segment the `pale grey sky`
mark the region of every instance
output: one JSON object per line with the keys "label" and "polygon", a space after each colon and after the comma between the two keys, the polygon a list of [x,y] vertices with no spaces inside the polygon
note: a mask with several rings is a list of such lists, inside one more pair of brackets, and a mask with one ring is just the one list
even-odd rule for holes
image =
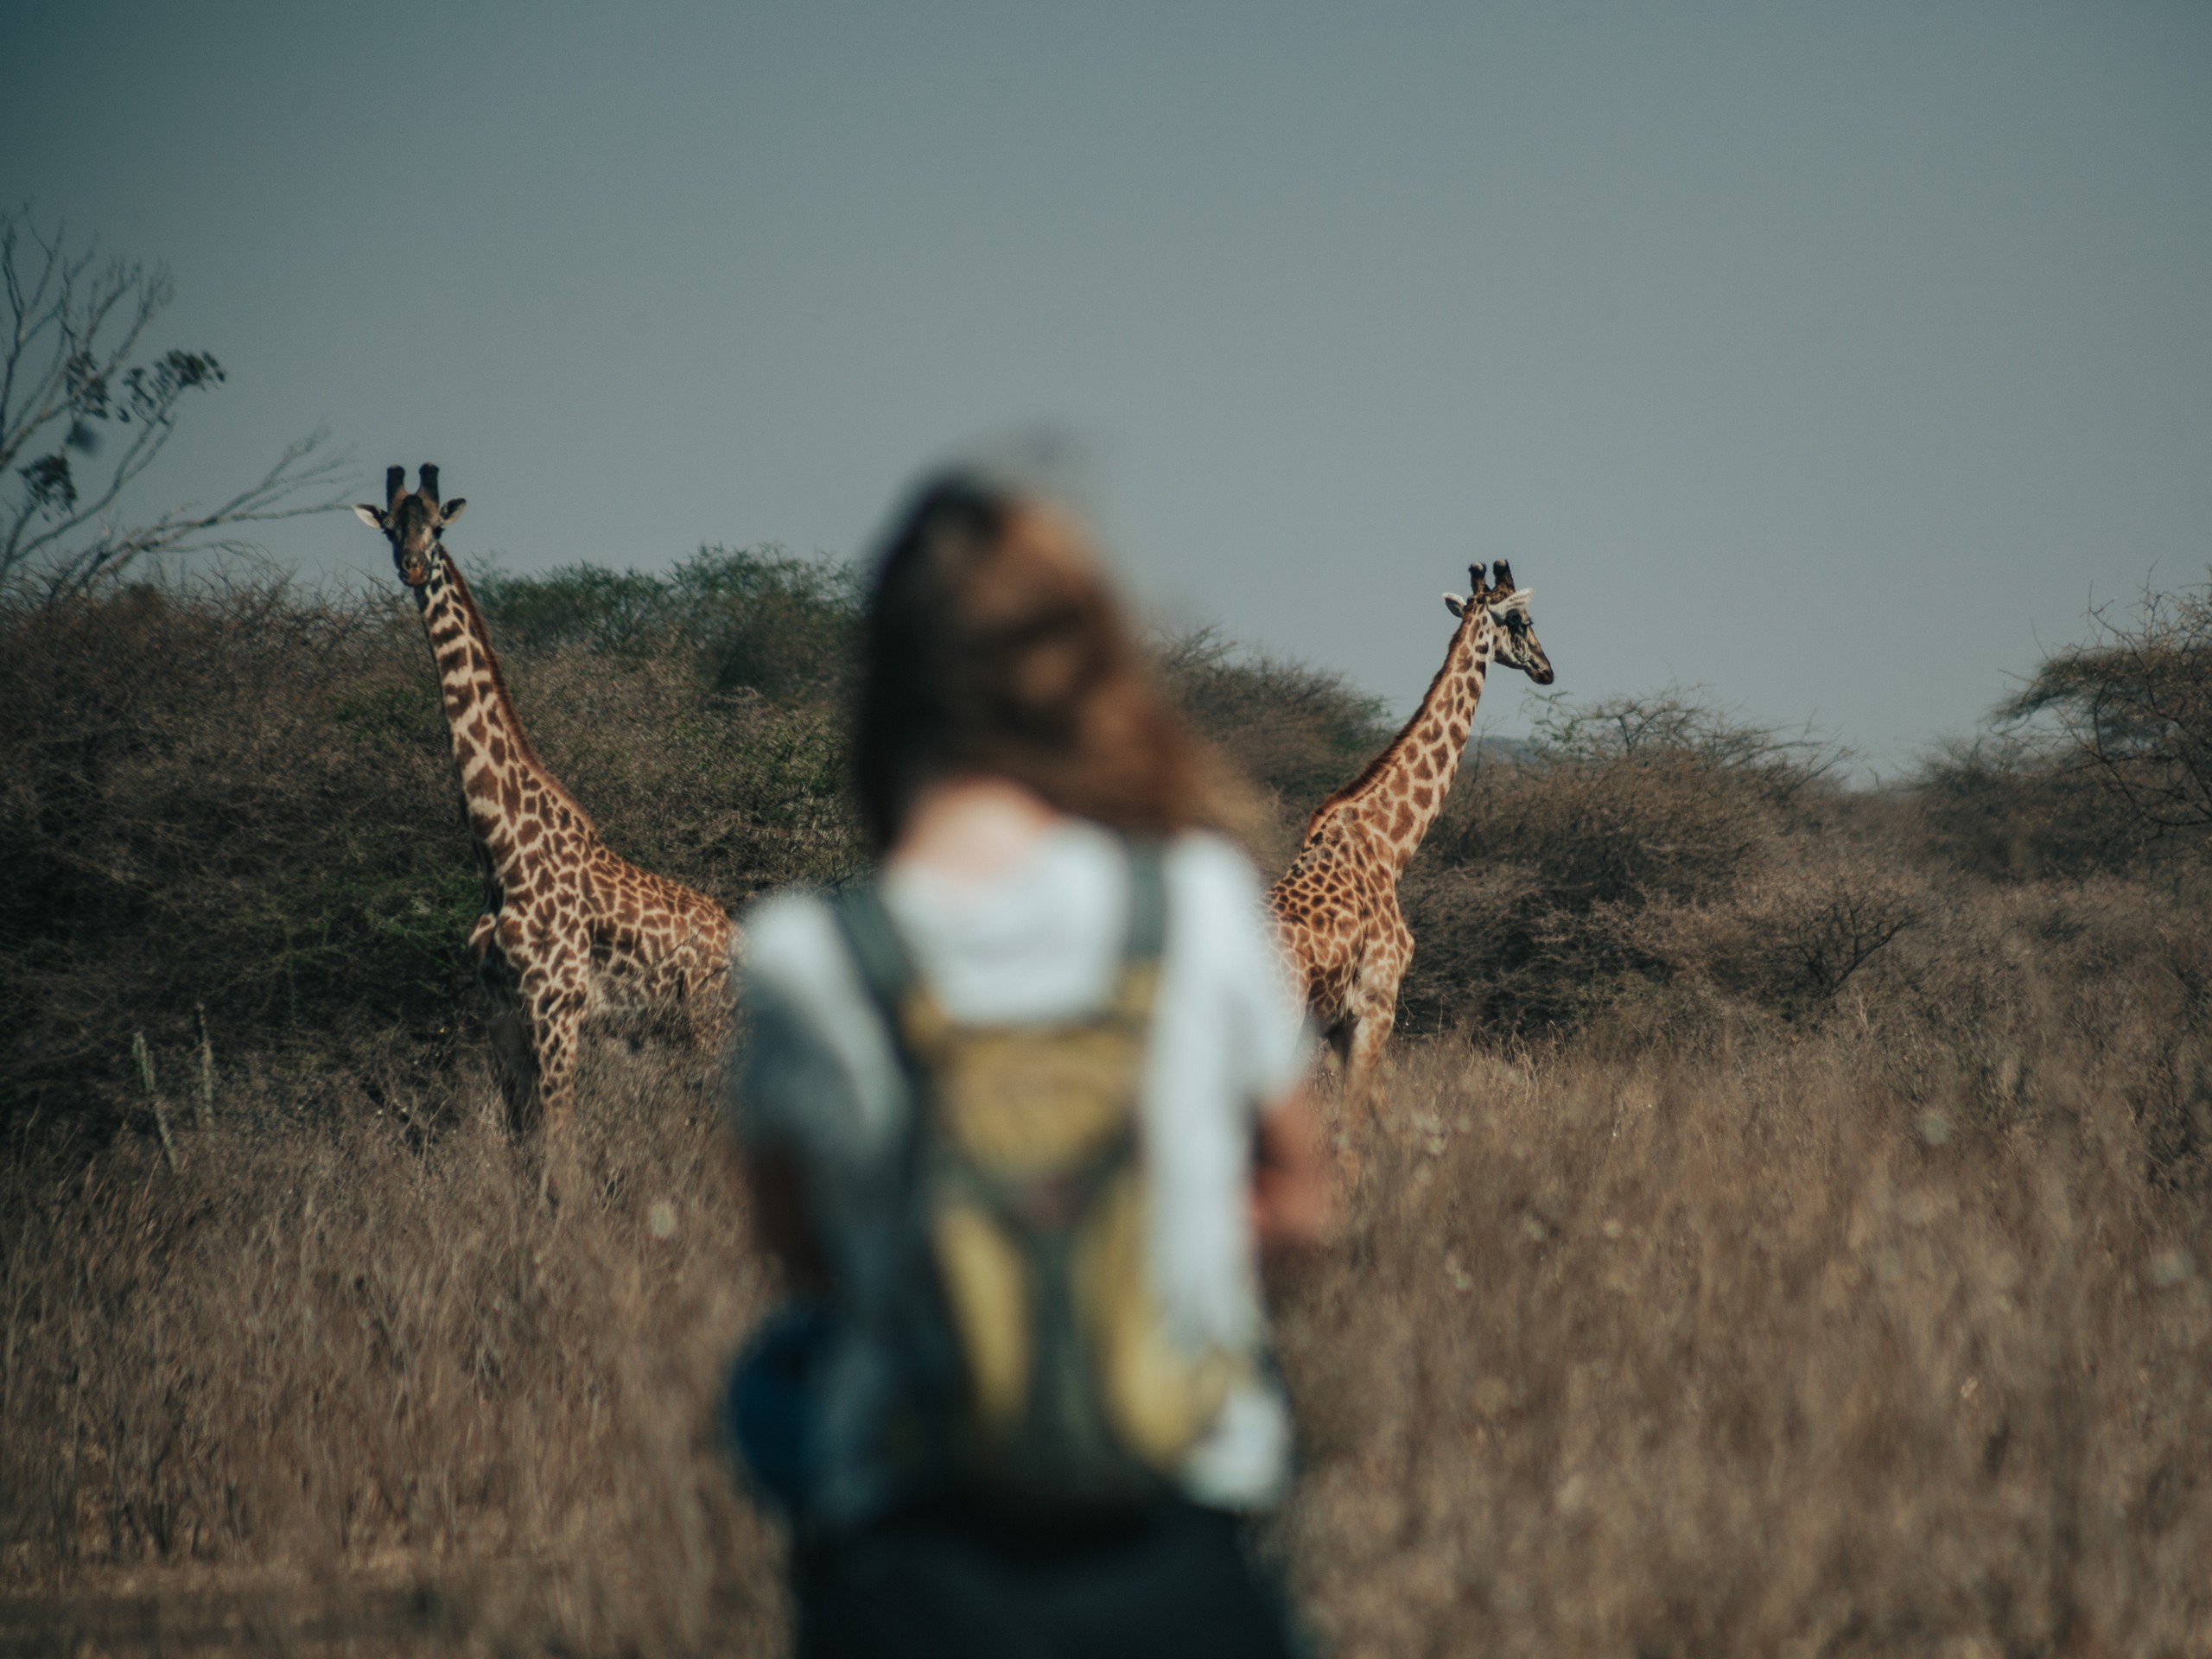
{"label": "pale grey sky", "polygon": [[[388,461],[436,460],[473,509],[456,542],[523,569],[576,560],[658,566],[705,541],[852,553],[925,461],[1043,426],[1071,437],[1129,582],[1148,601],[1333,669],[1408,707],[1439,660],[1450,624],[1435,594],[1502,552],[1528,584],[1563,690],[1594,696],[1688,679],[1762,719],[1820,721],[1890,766],[1974,720],[2098,598],[2202,579],[2212,554],[2212,4],[1854,0],[1854,4],[1205,5],[162,5],[18,0],[0,28],[0,193],[174,268],[180,292],[163,341],[213,350],[232,380],[192,410],[158,493],[214,496],[318,423],[355,453],[365,496]],[[382,544],[347,518],[276,528],[265,540],[282,559],[390,580]],[[1486,712],[1517,729],[1518,680]]]}

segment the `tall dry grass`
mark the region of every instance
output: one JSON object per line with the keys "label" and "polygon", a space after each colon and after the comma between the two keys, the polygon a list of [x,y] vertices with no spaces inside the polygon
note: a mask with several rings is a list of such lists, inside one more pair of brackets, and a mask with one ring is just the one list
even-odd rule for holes
{"label": "tall dry grass", "polygon": [[2121,1090],[2066,1044],[2038,1052],[2032,1116],[2006,1122],[1957,1073],[1910,1090],[1859,1042],[1843,1037],[1700,1059],[1509,1061],[1439,1045],[1407,1057],[1393,1142],[1338,1264],[1302,1298],[1285,1332],[1314,1457],[1285,1530],[1316,1618],[1345,1654],[2199,1653],[2212,1638],[2212,1504],[2203,1451],[2212,1433],[2212,1300],[2202,1273],[2202,1210],[2145,1184],[2142,1137]]}
{"label": "tall dry grass", "polygon": [[[2198,1197],[2159,1180],[2138,1096],[2158,1082],[2062,1032],[1991,1077],[1961,1064],[1910,1076],[1864,1032],[1751,1039],[1706,1054],[1488,1053],[1440,1040],[1402,1051],[1391,1105],[1340,1249],[1285,1297],[1282,1352],[1306,1431],[1306,1469],[1276,1535],[1315,1622],[1343,1654],[2202,1651],[2212,1637],[2211,1311]],[[711,1426],[720,1365],[773,1289],[747,1252],[701,1077],[660,1051],[599,1044],[582,1117],[595,1184],[557,1226],[535,1208],[497,1128],[492,1088],[473,1066],[423,1093],[283,1119],[293,1080],[267,1080],[263,1122],[178,1132],[181,1168],[127,1147],[60,1178],[11,1173],[0,1288],[0,1560],[14,1590],[94,1592],[108,1582],[398,1583],[435,1589],[443,1620],[384,1635],[575,1651],[772,1653],[781,1637],[775,1538],[731,1485]]]}
{"label": "tall dry grass", "polygon": [[305,1584],[360,1574],[450,1587],[524,1571],[533,1594],[500,1606],[500,1640],[588,1651],[763,1648],[777,1616],[773,1549],[729,1480],[709,1409],[723,1364],[770,1288],[744,1246],[707,1077],[668,1053],[595,1043],[582,1142],[594,1185],[555,1223],[535,1200],[500,1126],[489,1076],[472,1060],[423,1088],[388,1073],[374,1102],[351,1080],[225,1079],[213,1128],[177,1128],[175,1170],[147,1145],[128,1142],[89,1162],[8,1170],[0,1190],[0,1583],[53,1592],[131,1567],[259,1567]]}

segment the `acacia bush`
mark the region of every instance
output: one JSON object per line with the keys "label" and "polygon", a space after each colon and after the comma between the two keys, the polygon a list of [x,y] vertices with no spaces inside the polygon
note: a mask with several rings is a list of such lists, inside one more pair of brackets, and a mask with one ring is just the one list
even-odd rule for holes
{"label": "acacia bush", "polygon": [[1168,689],[1193,728],[1224,755],[1235,772],[1256,787],[1259,796],[1246,835],[1264,865],[1279,869],[1293,856],[1307,816],[1330,791],[1354,777],[1391,734],[1380,701],[1358,692],[1339,676],[1267,655],[1243,652],[1219,629],[1204,627],[1161,640],[1159,658]]}
{"label": "acacia bush", "polygon": [[[175,587],[138,586],[67,605],[0,609],[0,992],[16,1015],[0,1042],[0,1128],[35,1121],[105,1133],[140,1109],[131,1042],[143,1031],[162,1072],[190,1065],[205,1027],[225,1053],[308,1051],[344,1065],[393,1034],[432,1046],[474,1033],[462,947],[481,895],[454,783],[447,731],[420,623],[404,594],[314,593],[251,572]],[[830,580],[785,559],[704,553],[662,588],[721,596],[722,620],[638,599],[638,582],[596,585],[574,574],[489,582],[486,608],[520,715],[548,764],[573,787],[616,851],[736,906],[768,886],[839,874],[857,845],[842,786],[843,741],[836,692],[845,647],[776,671],[736,594],[751,590],[785,623],[815,606],[817,634],[842,639],[853,605]],[[772,678],[779,695],[769,696],[743,674]]]}
{"label": "acacia bush", "polygon": [[2101,607],[2090,614],[2090,638],[2053,652],[2003,712],[2016,721],[2051,715],[2089,786],[2104,791],[2147,834],[2196,844],[2212,829],[2212,587],[2199,586],[2174,593],[2146,591],[2131,618]]}
{"label": "acacia bush", "polygon": [[827,559],[802,559],[777,549],[737,550],[711,546],[677,563],[665,574],[576,565],[525,577],[486,570],[474,585],[480,602],[501,643],[526,652],[561,647],[586,647],[594,654],[668,655],[690,658],[710,689],[718,692],[749,691],[779,702],[841,709],[851,691],[857,652],[861,594],[855,568]]}
{"label": "acacia bush", "polygon": [[2201,861],[2212,824],[2212,588],[2199,587],[2172,593],[2146,592],[2131,614],[2102,607],[2090,613],[2087,639],[2062,646],[2046,657],[2020,691],[1999,708],[1991,726],[1971,741],[1947,744],[1922,769],[1914,789],[1923,805],[1935,851],[1955,866],[1997,880],[2062,879],[2098,871],[2167,877]]}
{"label": "acacia bush", "polygon": [[435,702],[388,610],[307,597],[276,582],[243,580],[181,593],[143,587],[95,601],[0,616],[0,991],[13,1015],[0,1041],[0,1112],[79,1118],[95,1103],[119,1099],[133,1033],[143,1029],[159,1051],[181,1053],[194,1039],[200,1005],[225,1044],[261,1046],[289,1029],[434,1031],[450,1018],[459,985],[455,946],[475,893],[472,870],[448,846],[457,817]]}
{"label": "acacia bush", "polygon": [[2107,787],[2074,746],[2046,736],[2000,728],[1945,746],[1920,767],[1911,790],[1923,815],[1929,851],[1942,865],[1993,881],[2075,879],[2094,873],[2142,872],[2183,850],[2177,838],[2158,836],[2119,793]]}
{"label": "acacia bush", "polygon": [[1725,717],[1679,690],[1585,706],[1555,696],[1529,746],[1470,767],[1408,872],[1401,896],[1417,947],[1404,992],[1405,1016],[1416,1029],[1466,1026],[1493,1037],[1575,1030],[1596,1012],[1662,987],[1726,995],[1796,1015],[1818,1011],[1916,918],[1910,885],[1865,851],[1865,816],[1831,781],[1839,753],[1827,745]]}

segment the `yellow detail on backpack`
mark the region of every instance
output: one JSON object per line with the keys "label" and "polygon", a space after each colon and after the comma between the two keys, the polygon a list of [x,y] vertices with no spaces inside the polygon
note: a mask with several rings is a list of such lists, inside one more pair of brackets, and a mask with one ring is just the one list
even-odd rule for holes
{"label": "yellow detail on backpack", "polygon": [[1237,1366],[1218,1349],[1192,1356],[1173,1341],[1151,1291],[1145,1260],[1147,1223],[1145,1187],[1131,1174],[1118,1180],[1102,1203],[1101,1213],[1080,1244],[1076,1266],[1078,1300],[1090,1313],[1106,1408],[1124,1440],[1151,1465],[1166,1469],[1195,1443],[1219,1412]]}
{"label": "yellow detail on backpack", "polygon": [[1157,848],[1132,844],[1130,938],[1112,995],[1096,1015],[1032,1026],[957,1026],[920,978],[871,888],[842,894],[841,912],[858,962],[894,1028],[915,1098],[906,1192],[941,1300],[944,1331],[958,1376],[939,1428],[954,1470],[981,1489],[1052,1503],[1136,1502],[1163,1486],[1215,1420],[1249,1357],[1177,1339],[1155,1292],[1148,1262],[1150,1187],[1141,1108],[1149,1028],[1164,933],[1164,893]]}
{"label": "yellow detail on backpack", "polygon": [[974,1408],[984,1433],[996,1437],[1011,1432],[1021,1421],[1029,1391],[1032,1363],[1028,1308],[1031,1292],[1028,1272],[1020,1249],[982,1208],[973,1205],[952,1205],[935,1217],[931,1234],[941,1279],[962,1352],[967,1359]]}
{"label": "yellow detail on backpack", "polygon": [[1027,1427],[1034,1401],[1036,1269],[1020,1236],[1024,1223],[1044,1230],[1074,1224],[1068,1270],[1076,1319],[1103,1416],[1130,1453],[1157,1471],[1167,1473],[1218,1414],[1238,1363],[1216,1349],[1192,1354],[1174,1340],[1153,1291],[1146,1259],[1147,1185],[1136,1145],[1146,1030],[1155,974],[1143,967],[1128,974],[1104,1016],[1094,1023],[1037,1027],[960,1028],[947,1021],[925,991],[909,992],[899,1020],[911,1051],[928,1072],[938,1128],[975,1185],[996,1201],[942,1201],[930,1224],[938,1274],[967,1369],[974,1416],[969,1454],[988,1464]]}

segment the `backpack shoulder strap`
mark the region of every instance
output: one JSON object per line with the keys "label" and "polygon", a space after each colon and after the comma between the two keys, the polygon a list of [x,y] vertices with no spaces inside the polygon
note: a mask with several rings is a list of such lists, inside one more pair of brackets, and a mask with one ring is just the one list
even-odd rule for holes
{"label": "backpack shoulder strap", "polygon": [[935,1047],[948,1028],[941,1010],[883,903],[874,880],[849,882],[832,896],[833,911],[853,959],[880,1010],[902,1065],[911,1073]]}
{"label": "backpack shoulder strap", "polygon": [[830,895],[832,910],[853,959],[869,990],[888,1014],[896,1014],[919,979],[912,958],[884,906],[873,879],[849,881]]}
{"label": "backpack shoulder strap", "polygon": [[1156,987],[1165,939],[1166,903],[1161,842],[1154,838],[1132,836],[1125,839],[1129,884],[1128,919],[1122,967],[1112,1003],[1114,1014],[1121,1020],[1141,1024],[1147,1017]]}
{"label": "backpack shoulder strap", "polygon": [[1166,903],[1163,852],[1160,841],[1148,837],[1130,837],[1125,842],[1129,873],[1129,912],[1124,959],[1129,964],[1158,963],[1165,943]]}

